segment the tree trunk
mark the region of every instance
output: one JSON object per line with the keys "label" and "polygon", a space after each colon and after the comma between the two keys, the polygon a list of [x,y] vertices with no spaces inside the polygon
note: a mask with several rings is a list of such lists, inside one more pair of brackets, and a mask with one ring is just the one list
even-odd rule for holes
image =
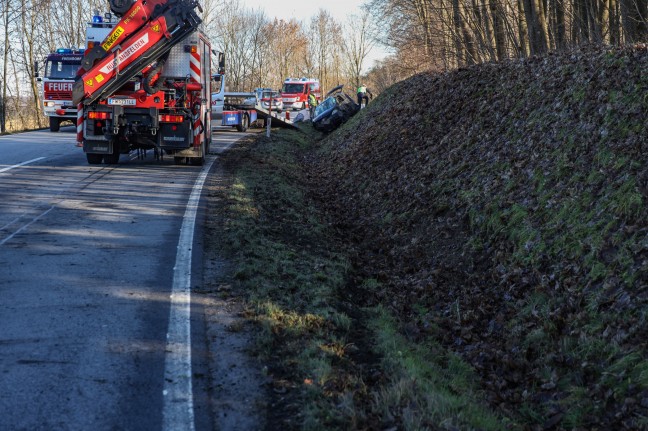
{"label": "tree trunk", "polygon": [[2,93],[0,97],[0,133],[5,132],[6,130],[6,108],[7,86],[7,82],[6,78],[8,74],[9,41],[10,33],[9,29],[10,13],[10,0],[6,0],[4,3],[4,13],[3,17],[4,33],[3,62],[2,75],[4,78],[1,83],[2,87]]}
{"label": "tree trunk", "polygon": [[457,65],[460,67],[464,66],[467,62],[467,56],[464,44],[462,42],[461,37],[463,24],[463,20],[462,15],[460,9],[460,0],[452,0],[453,16],[453,29],[457,62]]}
{"label": "tree trunk", "polygon": [[619,4],[617,0],[609,0],[609,39],[611,44],[616,45],[621,44],[620,17]]}
{"label": "tree trunk", "polygon": [[600,30],[601,42],[607,41],[609,43],[610,38],[609,20],[609,12],[610,14],[609,5],[609,0],[599,0],[597,20]]}
{"label": "tree trunk", "polygon": [[555,34],[554,38],[555,48],[559,50],[564,50],[567,45],[566,35],[565,14],[565,5],[564,0],[556,0],[554,7],[554,17],[553,21],[554,34]]}
{"label": "tree trunk", "polygon": [[508,51],[506,41],[506,31],[504,22],[505,18],[503,8],[499,0],[491,0],[490,5],[491,18],[492,20],[496,51],[498,60],[501,61],[508,57]]}
{"label": "tree trunk", "polygon": [[528,28],[531,55],[540,55],[546,53],[548,48],[546,29],[546,21],[543,13],[542,6],[538,0],[523,0],[525,16]]}
{"label": "tree trunk", "polygon": [[530,52],[529,46],[530,42],[529,37],[528,24],[526,19],[524,6],[523,4],[524,0],[518,0],[517,4],[518,8],[518,29],[519,47],[519,51],[522,56],[528,56]]}

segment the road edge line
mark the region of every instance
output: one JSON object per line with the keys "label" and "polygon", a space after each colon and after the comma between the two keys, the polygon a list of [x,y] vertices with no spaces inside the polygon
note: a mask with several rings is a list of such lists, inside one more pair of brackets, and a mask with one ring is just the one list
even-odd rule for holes
{"label": "road edge line", "polygon": [[191,276],[193,239],[198,207],[206,178],[216,158],[214,156],[202,170],[195,182],[191,192],[183,218],[177,250],[170,304],[169,325],[168,324],[165,364],[163,398],[163,423],[162,430],[166,431],[179,430],[195,431],[192,378],[191,339]]}

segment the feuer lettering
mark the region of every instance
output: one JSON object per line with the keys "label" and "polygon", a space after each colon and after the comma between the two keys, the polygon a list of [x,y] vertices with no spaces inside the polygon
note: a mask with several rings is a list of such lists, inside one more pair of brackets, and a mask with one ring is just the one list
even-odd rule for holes
{"label": "feuer lettering", "polygon": [[62,83],[48,83],[47,87],[48,91],[72,91],[73,85],[73,83],[64,83],[60,82]]}

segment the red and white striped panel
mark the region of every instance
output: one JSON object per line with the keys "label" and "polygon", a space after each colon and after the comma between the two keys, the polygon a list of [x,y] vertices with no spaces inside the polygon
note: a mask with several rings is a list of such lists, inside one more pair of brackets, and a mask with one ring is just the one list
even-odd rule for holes
{"label": "red and white striped panel", "polygon": [[191,53],[190,58],[190,64],[191,74],[190,72],[191,81],[199,83],[201,82],[201,58],[199,53]]}
{"label": "red and white striped panel", "polygon": [[200,115],[201,113],[199,109],[198,111],[193,117],[193,138],[194,136],[193,143],[194,147],[199,147],[201,143],[201,122]]}
{"label": "red and white striped panel", "polygon": [[[197,51],[196,53],[190,53],[190,78],[192,82],[201,83],[201,59],[200,55]],[[193,136],[194,138],[193,143],[195,148],[199,147],[201,143],[201,109],[198,109],[198,112],[194,114],[193,119]]]}
{"label": "red and white striped panel", "polygon": [[78,147],[82,147],[83,145],[83,124],[84,120],[83,107],[83,103],[79,103],[77,106],[77,139],[76,146]]}

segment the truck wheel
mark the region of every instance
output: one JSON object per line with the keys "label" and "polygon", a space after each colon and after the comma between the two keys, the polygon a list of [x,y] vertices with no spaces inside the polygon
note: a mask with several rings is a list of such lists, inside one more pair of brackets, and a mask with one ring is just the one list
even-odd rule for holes
{"label": "truck wheel", "polygon": [[183,164],[185,164],[187,159],[186,157],[174,157],[174,164],[178,165]]}
{"label": "truck wheel", "polygon": [[55,117],[49,117],[49,128],[51,132],[59,132],[60,128],[60,119]]}
{"label": "truck wheel", "polygon": [[123,16],[130,8],[134,2],[133,0],[110,0],[109,2],[111,11],[119,17]]}
{"label": "truck wheel", "polygon": [[244,132],[247,130],[249,121],[249,117],[247,115],[243,115],[242,118],[241,124],[237,125],[236,127],[239,132]]}
{"label": "truck wheel", "polygon": [[118,164],[120,156],[120,152],[121,144],[119,138],[113,138],[112,141],[112,150],[111,154],[105,154],[104,157],[104,163],[109,164]]}
{"label": "truck wheel", "polygon": [[206,143],[203,143],[203,145],[201,145],[201,156],[199,157],[189,158],[190,164],[196,166],[203,166],[206,159]]}
{"label": "truck wheel", "polygon": [[115,153],[111,154],[104,155],[104,160],[106,164],[118,164],[120,156],[119,152],[113,152]]}
{"label": "truck wheel", "polygon": [[103,155],[101,154],[96,154],[86,153],[88,164],[94,165],[97,164],[101,164],[103,159]]}

